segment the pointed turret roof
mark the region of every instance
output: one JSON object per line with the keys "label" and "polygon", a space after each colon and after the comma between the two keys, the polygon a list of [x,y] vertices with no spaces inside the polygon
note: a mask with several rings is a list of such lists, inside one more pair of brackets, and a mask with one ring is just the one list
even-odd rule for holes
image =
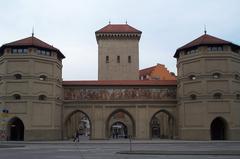
{"label": "pointed turret roof", "polygon": [[174,57],[176,58],[180,57],[179,56],[180,51],[187,49],[188,49],[199,46],[210,45],[230,45],[239,47],[239,46],[230,42],[213,36],[206,34],[203,35],[196,39],[177,49],[175,54]]}
{"label": "pointed turret roof", "polygon": [[43,41],[33,36],[32,36],[22,39],[12,42],[4,44],[0,49],[3,50],[4,48],[11,47],[35,47],[39,48],[46,49],[53,51],[56,51],[61,58],[65,58],[65,57],[61,52],[60,50],[56,48],[51,45],[50,45]]}

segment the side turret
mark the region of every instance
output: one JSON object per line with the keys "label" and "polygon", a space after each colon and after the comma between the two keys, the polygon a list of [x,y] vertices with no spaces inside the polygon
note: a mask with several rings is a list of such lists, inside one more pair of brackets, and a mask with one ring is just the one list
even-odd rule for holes
{"label": "side turret", "polygon": [[201,140],[216,139],[240,139],[240,118],[238,114],[240,113],[239,104],[240,100],[240,47],[237,45],[232,43],[212,36],[207,34],[205,34],[200,37],[185,45],[177,50],[174,56],[177,60],[178,82],[178,94],[179,126],[180,139],[197,139]]}
{"label": "side turret", "polygon": [[1,105],[2,109],[7,109],[9,112],[7,123],[7,135],[10,140],[35,140],[58,139],[60,138],[61,120],[60,115],[62,104],[62,59],[65,58],[61,51],[33,36],[2,45],[0,49],[0,81]]}

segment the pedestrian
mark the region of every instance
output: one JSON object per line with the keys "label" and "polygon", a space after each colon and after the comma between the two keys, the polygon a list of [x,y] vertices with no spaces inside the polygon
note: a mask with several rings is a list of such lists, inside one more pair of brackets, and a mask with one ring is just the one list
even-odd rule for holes
{"label": "pedestrian", "polygon": [[74,137],[73,142],[79,142],[79,135],[80,135],[78,131],[78,129],[75,133]]}

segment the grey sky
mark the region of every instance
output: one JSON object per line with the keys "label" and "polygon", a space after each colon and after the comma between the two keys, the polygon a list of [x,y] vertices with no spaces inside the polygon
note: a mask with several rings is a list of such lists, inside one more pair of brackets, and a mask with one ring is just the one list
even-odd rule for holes
{"label": "grey sky", "polygon": [[112,24],[117,23],[123,23],[127,20],[128,24],[144,32],[140,41],[140,68],[150,67],[158,63],[165,64],[170,71],[176,72],[176,62],[173,56],[177,48],[202,35],[205,23],[207,27],[208,34],[239,44],[240,44],[240,0],[156,0],[2,0],[0,8],[0,17],[1,21],[0,30],[0,44],[11,42],[31,35],[32,26],[34,25],[36,37],[60,49],[66,57],[63,62],[63,76],[64,80],[92,80],[97,79],[97,45],[94,32],[108,24],[109,19]]}

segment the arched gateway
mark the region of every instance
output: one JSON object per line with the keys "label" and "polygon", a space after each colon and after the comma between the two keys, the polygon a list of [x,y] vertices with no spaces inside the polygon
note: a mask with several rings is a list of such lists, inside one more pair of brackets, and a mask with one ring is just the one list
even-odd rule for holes
{"label": "arched gateway", "polygon": [[91,122],[89,116],[85,113],[79,110],[72,112],[68,117],[65,122],[65,138],[70,139],[74,137],[77,131],[79,133],[80,137],[89,139],[88,138],[90,137],[91,139]]}
{"label": "arched gateway", "polygon": [[106,125],[106,137],[109,138],[117,139],[124,138],[128,138],[129,136],[134,137],[135,137],[135,123],[132,116],[127,111],[123,110],[117,110],[110,114],[110,115],[107,120]]}
{"label": "arched gateway", "polygon": [[150,137],[153,138],[170,139],[174,138],[173,137],[174,131],[174,120],[173,116],[167,111],[165,110],[161,110],[154,114],[150,122]]}
{"label": "arched gateway", "polygon": [[224,121],[226,120],[220,117],[218,117],[214,119],[211,124],[211,139],[214,140],[226,140],[227,138],[227,128],[228,126],[226,121]]}

